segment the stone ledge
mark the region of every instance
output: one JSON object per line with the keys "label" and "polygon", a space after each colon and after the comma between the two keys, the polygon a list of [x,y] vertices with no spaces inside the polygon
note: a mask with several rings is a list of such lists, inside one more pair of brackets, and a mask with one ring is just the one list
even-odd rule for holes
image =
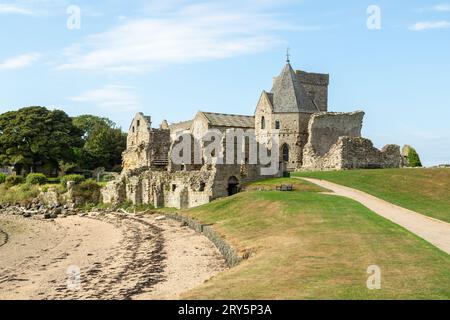
{"label": "stone ledge", "polygon": [[231,267],[238,265],[245,258],[239,255],[234,248],[225,241],[221,237],[210,225],[201,223],[197,220],[174,213],[165,213],[164,215],[168,218],[181,222],[186,223],[189,227],[197,232],[202,234],[206,236],[217,248],[223,256],[228,266]]}

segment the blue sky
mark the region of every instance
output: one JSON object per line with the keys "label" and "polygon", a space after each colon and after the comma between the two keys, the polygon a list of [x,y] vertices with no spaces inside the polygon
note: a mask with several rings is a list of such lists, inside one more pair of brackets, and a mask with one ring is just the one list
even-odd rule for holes
{"label": "blue sky", "polygon": [[[331,77],[329,100],[330,111],[366,110],[364,136],[372,139],[377,147],[390,143],[411,144],[417,148],[426,165],[450,163],[450,1],[406,1],[358,0],[338,1],[248,0],[198,1],[170,0],[163,1],[123,0],[88,1],[82,0],[0,0],[0,113],[32,104],[65,110],[69,115],[92,114],[109,117],[126,130],[134,113],[140,111],[152,116],[155,127],[164,119],[174,122],[192,118],[198,110],[228,113],[252,114],[262,90],[270,90],[273,76],[278,75],[284,65],[286,48],[290,46],[292,67],[306,71],[329,73]],[[381,29],[369,29],[367,8],[372,5],[378,6],[381,16]],[[76,28],[77,16],[76,8],[80,9],[80,29]]]}

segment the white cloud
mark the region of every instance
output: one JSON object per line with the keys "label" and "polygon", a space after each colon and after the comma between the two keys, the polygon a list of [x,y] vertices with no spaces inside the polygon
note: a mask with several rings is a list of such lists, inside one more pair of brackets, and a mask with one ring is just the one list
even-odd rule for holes
{"label": "white cloud", "polygon": [[94,104],[94,105],[111,112],[124,111],[131,111],[138,110],[141,106],[139,102],[137,97],[133,91],[133,87],[118,85],[107,85],[101,88],[85,92],[78,96],[69,98],[69,100],[77,102],[88,103]]}
{"label": "white cloud", "polygon": [[167,64],[176,63],[187,63],[212,59],[219,59],[264,51],[280,43],[280,39],[274,33],[279,30],[302,31],[315,31],[318,27],[298,27],[290,25],[275,18],[273,14],[255,11],[247,8],[243,9],[230,4],[210,3],[199,3],[201,4],[179,6],[171,11],[158,14],[149,18],[134,19],[129,18],[117,26],[105,32],[90,36],[84,41],[66,49],[66,62],[59,65],[58,69],[72,69],[122,71],[141,71]]}
{"label": "white cloud", "polygon": [[0,3],[0,14],[16,14],[27,15],[31,15],[34,13],[30,10],[13,4],[4,4]]}
{"label": "white cloud", "polygon": [[41,55],[38,53],[28,53],[26,54],[25,54],[14,57],[7,59],[0,63],[0,70],[13,69],[17,69],[26,67],[30,65],[39,59]]}
{"label": "white cloud", "polygon": [[440,4],[435,6],[431,9],[434,11],[443,12],[450,12],[450,4]]}
{"label": "white cloud", "polygon": [[410,27],[410,30],[415,31],[423,31],[433,29],[449,29],[450,27],[450,22],[448,21],[436,21],[434,22],[419,22]]}

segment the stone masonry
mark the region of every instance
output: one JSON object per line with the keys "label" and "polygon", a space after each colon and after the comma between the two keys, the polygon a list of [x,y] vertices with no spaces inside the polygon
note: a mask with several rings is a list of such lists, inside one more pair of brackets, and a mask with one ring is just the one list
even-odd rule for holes
{"label": "stone masonry", "polygon": [[[207,145],[200,142],[207,132],[214,130],[224,133],[230,128],[254,132],[259,149],[263,147],[273,151],[275,145],[279,148],[278,171],[272,177],[281,176],[285,171],[306,170],[332,170],[366,168],[393,168],[403,166],[403,161],[399,146],[389,145],[380,150],[376,149],[371,141],[361,136],[364,115],[362,111],[343,113],[328,112],[328,95],[329,75],[294,70],[288,61],[278,77],[273,78],[273,88],[269,91],[263,91],[257,104],[254,116],[200,112],[191,120],[169,125],[165,119],[158,129],[152,128],[151,117],[138,113],[133,120],[128,133],[127,148],[123,155],[123,171],[119,179],[110,183],[103,190],[103,199],[105,203],[119,204],[124,201],[131,201],[136,204],[150,204],[156,207],[190,208],[207,203],[215,199],[236,194],[245,183],[269,177],[261,175],[262,164],[249,164],[249,145],[245,145],[245,162],[230,164],[209,163],[205,161]],[[193,152],[190,163],[176,164],[171,160],[181,133],[189,133],[193,142],[202,150],[201,159],[196,159]],[[227,156],[224,152],[214,155],[215,159]],[[274,137],[278,137],[279,145],[274,144]]]}

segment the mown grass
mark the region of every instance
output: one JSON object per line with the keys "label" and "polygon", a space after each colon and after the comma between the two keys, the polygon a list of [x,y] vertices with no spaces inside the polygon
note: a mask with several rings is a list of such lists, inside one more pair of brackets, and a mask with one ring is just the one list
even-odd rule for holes
{"label": "mown grass", "polygon": [[360,190],[400,206],[404,207],[443,221],[450,222],[450,169],[386,169],[384,170],[366,170],[344,171],[314,172],[296,173],[295,176],[300,177],[308,177],[322,179]]}
{"label": "mown grass", "polygon": [[[352,200],[320,193],[321,189],[303,182],[292,179],[287,181],[297,186],[294,192],[260,191],[248,191],[182,212],[205,223],[212,223],[215,229],[240,252],[248,251],[255,252],[250,258],[239,265],[218,275],[200,287],[187,293],[183,298],[202,299],[450,299],[450,256],[400,227],[384,219]],[[382,290],[367,290],[367,268],[371,265],[378,265],[382,272]],[[281,179],[257,183],[257,185],[279,184]]]}

